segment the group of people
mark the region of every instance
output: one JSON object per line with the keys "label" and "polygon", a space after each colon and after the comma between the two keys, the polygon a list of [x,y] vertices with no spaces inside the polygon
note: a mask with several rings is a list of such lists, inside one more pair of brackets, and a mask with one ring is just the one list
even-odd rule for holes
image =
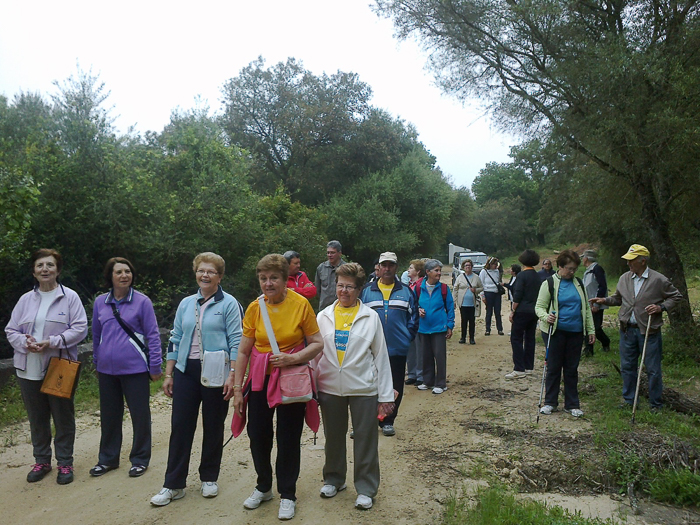
{"label": "group of people", "polygon": [[[557,271],[550,274],[552,263],[546,258],[539,273],[533,269],[539,261],[538,253],[527,249],[518,257],[523,266],[513,287],[511,342],[514,369],[505,376],[508,381],[523,378],[533,373],[536,329],[539,324],[546,349],[546,368],[544,404],[540,409],[541,414],[548,415],[557,410],[562,375],[564,386],[564,410],[576,418],[582,416],[578,392],[578,369],[582,352],[592,356],[596,338],[601,342],[603,351],[609,352],[610,340],[603,329],[603,309],[609,306],[619,306],[621,371],[623,379],[623,408],[632,406],[638,377],[638,360],[647,338],[647,351],[644,362],[649,378],[649,400],[652,411],[662,408],[661,339],[662,313],[675,307],[683,297],[666,277],[647,267],[650,252],[646,247],[635,244],[621,257],[627,261],[630,271],[621,276],[614,295],[607,297],[607,283],[604,270],[597,262],[597,252],[586,249],[581,256],[572,250],[563,250],[556,258]],[[585,268],[583,280],[574,276],[582,262]]]}
{"label": "group of people", "polygon": [[[163,488],[150,501],[158,507],[184,497],[194,436],[201,411],[203,439],[199,470],[202,497],[217,497],[226,417],[233,398],[234,421],[246,426],[258,482],[243,506],[252,510],[273,498],[272,447],[277,444],[275,471],[280,498],[279,519],[294,518],[304,422],[317,431],[320,407],[326,441],[321,496],[329,499],[347,487],[346,438],[349,412],[352,424],[356,508],[370,509],[379,487],[378,431],[392,437],[405,383],[441,395],[446,389],[446,341],[452,337],[457,306],[463,322],[460,343],[475,344],[474,323],[483,297],[487,311],[486,335],[490,334],[491,316],[495,314],[498,333],[503,334],[500,316],[502,278],[498,260],[490,257],[480,275],[473,274],[473,261],[466,260],[452,292],[441,281],[442,264],[436,259],[414,260],[399,280],[397,254],[387,251],[379,256],[375,279],[368,283],[361,265],[343,262],[340,242],[328,242],[327,260],[318,266],[313,284],[301,270],[298,252],[265,255],[255,268],[262,295],[244,310],[236,299],[221,288],[226,262],[214,252],[199,253],[192,262],[198,290],[179,303],[166,354],[163,392],[172,399],[171,433]],[[631,269],[620,278],[616,293],[608,297],[604,272],[590,249],[581,256],[568,249],[556,256],[557,272],[534,271],[540,256],[527,249],[518,258],[523,267],[512,284],[511,341],[514,368],[505,379],[523,379],[534,370],[535,334],[538,323],[547,347],[546,395],[540,413],[549,415],[557,409],[562,372],[564,380],[564,409],[575,417],[582,416],[578,395],[578,366],[584,341],[590,353],[597,337],[608,352],[609,340],[602,329],[602,308],[620,305],[621,340],[620,348],[624,406],[632,405],[637,377],[637,362],[646,336],[651,408],[661,408],[661,314],[677,305],[682,297],[667,278],[647,267],[649,250],[634,244],[623,256]],[[155,313],[150,298],[134,289],[136,270],[127,258],[113,257],[103,269],[107,293],[95,298],[92,317],[93,357],[99,381],[101,434],[97,462],[89,474],[97,478],[119,467],[125,401],[133,424],[129,477],[140,477],[148,469],[151,453],[150,381],[162,377],[162,350]],[[56,250],[41,249],[31,256],[35,287],[20,298],[5,330],[14,351],[14,366],[29,420],[35,462],[27,476],[27,482],[38,482],[52,470],[51,419],[55,427],[54,446],[60,485],[72,482],[75,423],[73,398],[59,398],[40,391],[50,358],[64,354],[76,361],[78,344],[88,334],[87,314],[77,294],[58,282],[64,261]],[[299,364],[312,375],[316,396],[305,402],[285,402],[280,392],[281,377]],[[308,299],[319,293],[319,311],[316,315]],[[583,280],[574,277],[582,259],[586,269]]]}

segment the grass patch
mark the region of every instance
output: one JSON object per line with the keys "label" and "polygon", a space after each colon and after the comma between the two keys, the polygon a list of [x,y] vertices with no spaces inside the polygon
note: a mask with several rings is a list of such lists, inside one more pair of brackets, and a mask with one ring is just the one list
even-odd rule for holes
{"label": "grass patch", "polygon": [[477,489],[476,502],[471,502],[467,496],[453,496],[448,499],[443,524],[448,525],[518,525],[527,524],[550,525],[612,525],[617,523],[610,519],[586,518],[579,512],[573,513],[557,506],[549,506],[543,503],[530,500],[518,500],[512,491],[502,485],[496,485],[492,487]]}

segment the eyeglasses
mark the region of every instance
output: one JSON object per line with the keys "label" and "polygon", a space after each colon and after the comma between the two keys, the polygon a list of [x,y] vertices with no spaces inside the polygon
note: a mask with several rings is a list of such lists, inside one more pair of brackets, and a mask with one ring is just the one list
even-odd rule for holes
{"label": "eyeglasses", "polygon": [[578,268],[578,266],[564,266],[560,268],[570,272],[576,272]]}
{"label": "eyeglasses", "polygon": [[358,288],[357,286],[349,285],[336,284],[336,289],[342,291],[353,291],[357,289]]}
{"label": "eyeglasses", "polygon": [[216,271],[204,270],[197,270],[196,273],[197,275],[202,276],[213,276],[218,275],[218,272]]}

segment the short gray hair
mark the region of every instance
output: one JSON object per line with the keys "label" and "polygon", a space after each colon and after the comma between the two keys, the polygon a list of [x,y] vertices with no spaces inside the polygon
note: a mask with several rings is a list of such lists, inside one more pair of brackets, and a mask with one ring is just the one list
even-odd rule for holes
{"label": "short gray hair", "polygon": [[331,248],[341,253],[342,253],[342,246],[340,242],[336,240],[332,240],[327,243],[327,248]]}
{"label": "short gray hair", "polygon": [[438,267],[442,268],[443,266],[442,262],[436,259],[429,259],[425,262],[425,266],[424,268],[426,273],[427,273]]}
{"label": "short gray hair", "polygon": [[298,252],[291,250],[284,252],[283,256],[290,264],[293,258],[298,258],[300,259],[300,255]]}

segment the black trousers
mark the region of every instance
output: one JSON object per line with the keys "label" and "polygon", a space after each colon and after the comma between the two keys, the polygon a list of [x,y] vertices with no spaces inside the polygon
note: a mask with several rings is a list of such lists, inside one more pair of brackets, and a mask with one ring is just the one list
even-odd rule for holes
{"label": "black trousers", "polygon": [[461,340],[466,340],[467,332],[467,327],[468,325],[469,340],[474,339],[475,335],[475,307],[470,307],[460,306],[461,328]]}
{"label": "black trousers", "polygon": [[223,388],[207,388],[200,384],[201,366],[199,359],[188,359],[185,374],[175,368],[173,383],[173,402],[167,470],[165,476],[164,488],[179,489],[185,488],[189,467],[192,446],[201,404],[203,427],[203,438],[199,472],[201,481],[214,482],[218,480],[223,448],[224,425],[228,410],[229,403],[223,399]]}
{"label": "black trousers", "polygon": [[131,416],[133,432],[133,436],[130,459],[132,465],[149,466],[151,454],[151,418],[149,402],[150,398],[149,374],[145,372],[139,374],[115,375],[99,373],[98,378],[100,397],[100,411],[101,433],[100,447],[98,459],[98,464],[119,467],[122,442],[122,425],[124,413],[124,400],[126,400]]}
{"label": "black trousers", "polygon": [[267,398],[267,390],[269,375],[265,379],[263,391],[249,393],[247,411],[248,419],[247,428],[252,456],[257,475],[257,491],[266,492],[272,488],[272,477],[271,454],[274,436],[273,417],[277,411],[277,427],[276,431],[277,451],[275,470],[278,491],[281,498],[295,501],[296,484],[300,470],[300,445],[306,407],[306,403],[293,403],[270,409]]}
{"label": "black trousers", "polygon": [[[605,332],[602,327],[604,314],[604,310],[599,310],[592,314],[595,330],[596,339],[601,343],[603,347],[609,347],[610,343],[610,339]],[[590,345],[586,344],[587,349],[589,349],[592,353],[594,345]]]}
{"label": "black trousers", "polygon": [[386,416],[384,420],[379,422],[379,426],[382,427],[386,425],[394,425],[403,396],[404,388],[404,382],[407,357],[405,356],[389,356],[392,377],[393,387],[398,393],[398,396],[395,401],[395,410],[391,415]]}
{"label": "black trousers", "polygon": [[485,320],[486,326],[486,331],[490,333],[492,316],[495,314],[497,332],[503,331],[501,311],[502,296],[497,292],[483,292],[486,300],[486,316]]}
{"label": "black trousers", "polygon": [[578,366],[580,361],[583,338],[583,332],[570,332],[557,329],[551,336],[549,342],[549,354],[547,362],[547,373],[545,383],[545,405],[557,406],[561,380],[563,371],[564,385],[564,408],[569,409],[580,408],[578,392]]}
{"label": "black trousers", "polygon": [[514,370],[518,371],[533,370],[534,366],[536,335],[538,320],[537,315],[533,312],[520,312],[516,311],[513,315],[513,321],[511,329],[511,342]]}

